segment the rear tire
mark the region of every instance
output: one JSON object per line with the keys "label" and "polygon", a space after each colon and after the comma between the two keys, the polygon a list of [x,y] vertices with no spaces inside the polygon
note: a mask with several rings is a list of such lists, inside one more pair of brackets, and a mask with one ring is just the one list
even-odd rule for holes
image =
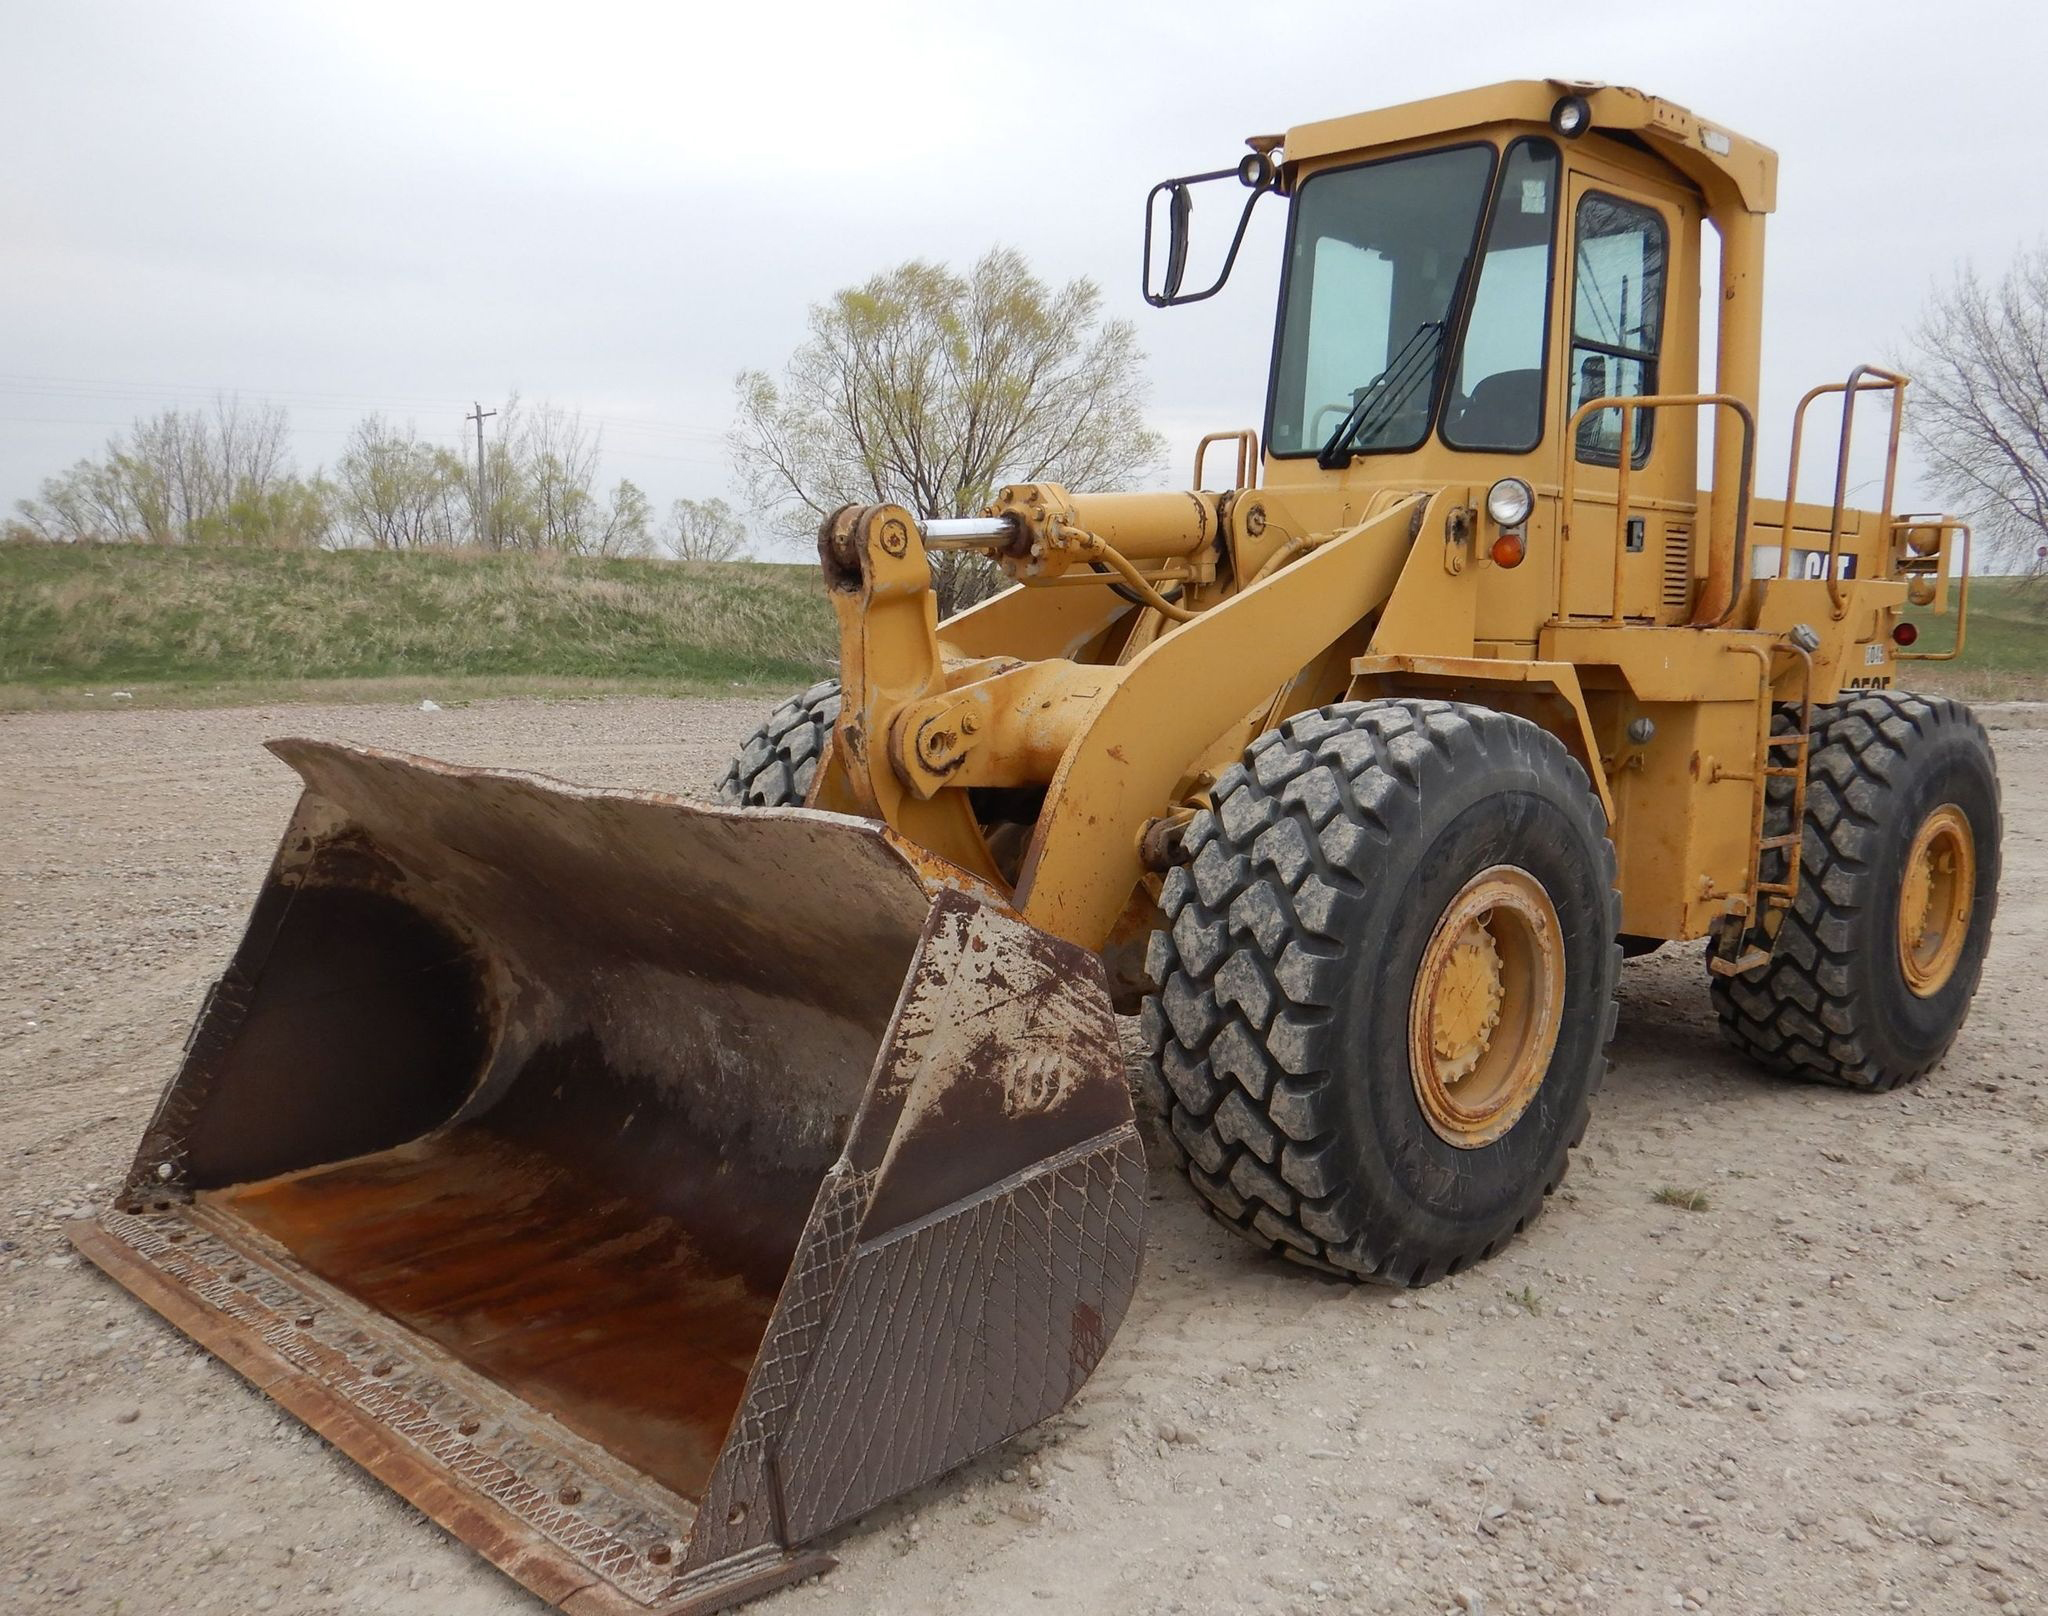
{"label": "rear tire", "polygon": [[[1158,1102],[1187,1175],[1213,1215],[1256,1243],[1317,1268],[1398,1285],[1423,1285],[1493,1253],[1527,1223],[1558,1183],[1584,1130],[1613,1030],[1620,961],[1614,851],[1585,773],[1552,736],[1521,718],[1456,703],[1407,700],[1341,704],[1297,717],[1255,741],[1191,822],[1161,897],[1167,927],[1153,934],[1147,972],[1157,987],[1142,1007]],[[1466,1032],[1442,1041],[1461,1004]]]}
{"label": "rear tire", "polygon": [[[1956,702],[1880,690],[1815,709],[1798,893],[1780,925],[1770,963],[1742,977],[1711,976],[1711,995],[1725,1037],[1760,1064],[1781,1074],[1869,1091],[1885,1091],[1922,1076],[1942,1059],[1961,1027],[1977,987],[1996,905],[2002,827],[1999,784],[1989,740],[1966,706]],[[1766,811],[1767,836],[1791,831],[1791,787],[1775,783]],[[1968,862],[1967,876],[1942,888],[1939,866]],[[1917,865],[1920,884],[1907,891]]]}
{"label": "rear tire", "polygon": [[799,806],[804,803],[839,711],[841,688],[838,680],[825,680],[778,705],[731,762],[714,795],[719,803],[749,807]]}

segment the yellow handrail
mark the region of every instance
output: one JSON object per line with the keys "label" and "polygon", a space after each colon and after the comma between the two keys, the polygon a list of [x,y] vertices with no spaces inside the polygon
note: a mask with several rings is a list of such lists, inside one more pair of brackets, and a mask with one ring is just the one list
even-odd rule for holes
{"label": "yellow handrail", "polygon": [[1206,454],[1211,445],[1219,442],[1234,441],[1237,445],[1237,462],[1233,489],[1246,489],[1256,486],[1259,463],[1258,435],[1255,429],[1247,428],[1207,434],[1200,441],[1195,452],[1194,478],[1189,487],[1200,491]]}
{"label": "yellow handrail", "polygon": [[1574,450],[1566,462],[1561,497],[1560,549],[1570,538],[1571,515],[1576,492],[1578,460],[1575,448],[1581,423],[1596,410],[1619,409],[1622,416],[1616,467],[1616,530],[1612,604],[1608,622],[1617,626],[1622,623],[1622,577],[1626,546],[1627,498],[1633,454],[1634,411],[1665,406],[1728,408],[1735,413],[1743,429],[1740,485],[1738,493],[1729,605],[1712,623],[1693,626],[1722,627],[1734,613],[1741,594],[1743,552],[1748,528],[1754,467],[1755,415],[1745,401],[1725,393],[1697,393],[1595,398],[1580,405],[1567,424],[1566,441]]}
{"label": "yellow handrail", "polygon": [[1874,365],[1856,365],[1845,382],[1816,385],[1805,394],[1795,408],[1781,536],[1778,578],[1786,579],[1788,572],[1804,416],[1809,405],[1820,396],[1836,393],[1844,394],[1843,416],[1838,449],[1836,485],[1830,527],[1827,579],[1831,608],[1838,619],[1845,613],[1838,571],[1856,393],[1891,389],[1893,402],[1880,521],[1887,527],[1891,524],[1899,442],[1903,420],[1903,398],[1909,378]]}

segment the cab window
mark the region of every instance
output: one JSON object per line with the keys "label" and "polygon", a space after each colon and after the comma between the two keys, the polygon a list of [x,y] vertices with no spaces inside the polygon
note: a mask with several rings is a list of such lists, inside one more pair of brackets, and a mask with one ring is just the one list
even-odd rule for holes
{"label": "cab window", "polygon": [[[1600,192],[1587,192],[1576,210],[1572,331],[1571,402],[1573,410],[1594,397],[1641,397],[1656,392],[1668,242],[1663,219],[1654,209]],[[1575,455],[1583,463],[1613,466],[1620,462],[1621,411],[1599,410],[1580,424]],[[1631,467],[1640,468],[1648,459],[1654,426],[1654,411],[1638,411],[1634,417]]]}
{"label": "cab window", "polygon": [[1294,205],[1279,320],[1268,427],[1271,452],[1277,456],[1314,454],[1326,447],[1354,454],[1410,451],[1428,438],[1451,345],[1448,333],[1476,244],[1497,154],[1490,145],[1464,145],[1399,156],[1312,175],[1301,184]]}
{"label": "cab window", "polygon": [[1555,146],[1547,140],[1520,140],[1509,148],[1488,226],[1483,254],[1441,430],[1445,442],[1459,449],[1524,452],[1535,448],[1542,438],[1552,249],[1560,164]]}

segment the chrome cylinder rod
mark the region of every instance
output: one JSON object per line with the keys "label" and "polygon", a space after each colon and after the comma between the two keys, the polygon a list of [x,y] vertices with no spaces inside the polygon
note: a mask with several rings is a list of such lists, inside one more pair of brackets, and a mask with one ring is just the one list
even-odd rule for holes
{"label": "chrome cylinder rod", "polygon": [[976,517],[972,518],[925,518],[920,521],[920,533],[927,544],[941,543],[970,544],[1005,542],[1012,538],[1015,530],[1013,519],[1008,517]]}

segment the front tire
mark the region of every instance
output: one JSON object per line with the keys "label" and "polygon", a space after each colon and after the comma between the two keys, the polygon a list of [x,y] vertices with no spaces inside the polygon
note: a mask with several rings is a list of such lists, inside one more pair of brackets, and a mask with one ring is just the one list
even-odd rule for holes
{"label": "front tire", "polygon": [[1343,703],[1294,718],[1256,741],[1191,822],[1161,898],[1167,926],[1153,935],[1147,971],[1157,986],[1142,1010],[1160,1105],[1188,1177],[1212,1213],[1248,1238],[1291,1259],[1358,1278],[1421,1286],[1493,1253],[1527,1223],[1558,1183],[1585,1128],[1614,1027],[1620,956],[1614,851],[1585,773],[1554,738],[1525,719],[1446,701]]}
{"label": "front tire", "polygon": [[[1862,693],[1815,711],[1808,772],[1799,890],[1779,926],[1769,963],[1741,977],[1711,977],[1712,1000],[1728,1042],[1767,1068],[1789,1076],[1869,1091],[1885,1091],[1924,1075],[1946,1055],[1975,997],[1996,905],[2002,828],[1998,777],[1988,738],[1967,707],[1953,701],[1883,691]],[[1790,833],[1790,788],[1775,788],[1766,810],[1767,835]]]}

